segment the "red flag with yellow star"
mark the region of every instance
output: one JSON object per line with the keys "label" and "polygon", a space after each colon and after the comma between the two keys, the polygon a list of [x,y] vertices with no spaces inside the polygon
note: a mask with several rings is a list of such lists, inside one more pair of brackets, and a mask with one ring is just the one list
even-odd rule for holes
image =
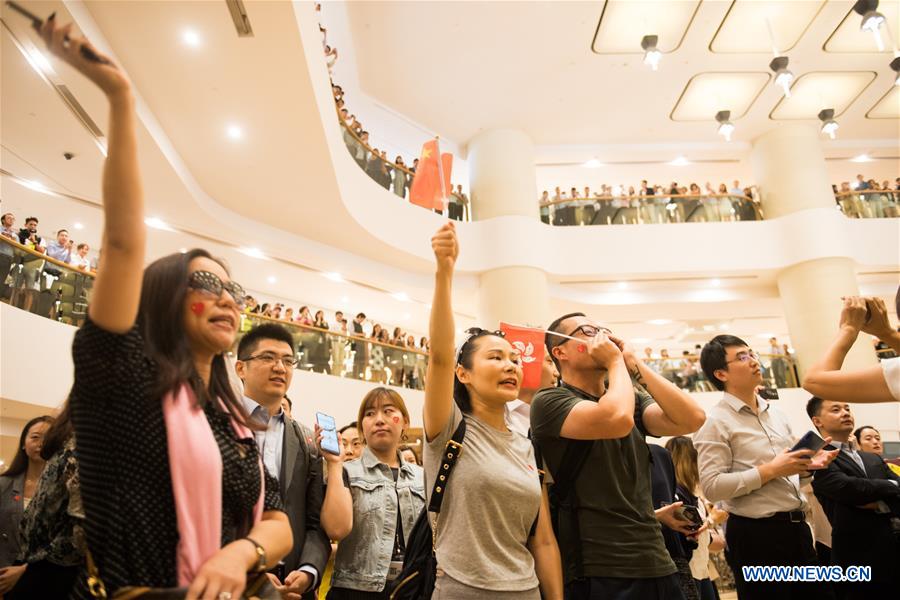
{"label": "red flag with yellow star", "polygon": [[451,190],[450,184],[453,154],[446,153],[440,154],[438,139],[433,139],[424,144],[410,190],[410,201],[414,204],[430,209],[443,210],[445,201]]}

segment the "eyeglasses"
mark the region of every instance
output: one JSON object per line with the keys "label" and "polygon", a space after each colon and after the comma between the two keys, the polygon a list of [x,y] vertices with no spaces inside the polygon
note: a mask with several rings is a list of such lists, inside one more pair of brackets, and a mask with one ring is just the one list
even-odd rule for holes
{"label": "eyeglasses", "polygon": [[245,305],[245,290],[238,284],[232,281],[224,282],[215,274],[208,271],[195,271],[189,275],[188,286],[192,289],[206,293],[217,298],[221,296],[223,289],[231,296],[240,311]]}
{"label": "eyeglasses", "polygon": [[285,369],[292,369],[298,362],[293,356],[282,356],[280,357],[270,353],[266,353],[264,354],[238,359],[244,362],[256,360],[262,365],[269,368],[273,367],[277,362],[281,362]]}
{"label": "eyeglasses", "polygon": [[505,338],[506,333],[501,330],[490,331],[479,327],[471,327],[464,332],[465,337],[459,346],[456,352],[456,358],[455,363],[458,364],[463,350],[468,343],[477,337],[485,335],[494,335],[500,337]]}
{"label": "eyeglasses", "polygon": [[608,334],[613,333],[609,329],[586,324],[578,327],[569,334],[570,336],[574,336],[579,332],[589,338],[593,338],[601,332]]}
{"label": "eyeglasses", "polygon": [[738,353],[734,359],[726,362],[727,365],[734,362],[741,362],[746,363],[752,360],[758,362],[759,358],[757,354],[751,351],[750,353],[744,352]]}

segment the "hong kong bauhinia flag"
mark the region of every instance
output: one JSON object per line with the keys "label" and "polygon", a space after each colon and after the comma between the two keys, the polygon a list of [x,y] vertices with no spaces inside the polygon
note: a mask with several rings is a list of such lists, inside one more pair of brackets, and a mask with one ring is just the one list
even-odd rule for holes
{"label": "hong kong bauhinia flag", "polygon": [[453,157],[450,153],[440,154],[439,142],[436,138],[427,142],[423,145],[422,150],[410,190],[410,201],[414,204],[430,209],[443,210],[445,201],[451,191],[450,183]]}
{"label": "hong kong bauhinia flag", "polygon": [[501,322],[500,329],[505,333],[505,337],[519,352],[523,368],[523,379],[521,387],[525,389],[536,389],[540,386],[545,347],[544,342],[545,330],[513,325]]}

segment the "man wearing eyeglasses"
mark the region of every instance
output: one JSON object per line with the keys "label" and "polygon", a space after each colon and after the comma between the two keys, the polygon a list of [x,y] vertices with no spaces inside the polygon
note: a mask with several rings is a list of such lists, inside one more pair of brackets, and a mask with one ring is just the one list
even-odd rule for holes
{"label": "man wearing eyeglasses", "polygon": [[254,432],[261,456],[268,471],[278,479],[282,496],[293,534],[293,547],[276,574],[282,593],[308,594],[312,599],[331,550],[329,537],[320,521],[324,494],[321,460],[311,432],[296,421],[286,417],[281,403],[289,389],[296,360],[292,335],[283,327],[276,324],[265,324],[252,329],[243,336],[239,344],[235,369],[244,385],[244,405],[249,415],[266,429]]}
{"label": "man wearing eyeglasses", "polygon": [[825,468],[834,458],[837,452],[803,450],[789,451],[796,439],[784,414],[756,393],[763,380],[759,358],[742,339],[728,335],[718,335],[705,345],[701,353],[701,366],[708,379],[716,388],[725,392],[722,400],[710,410],[707,421],[694,437],[694,444],[697,449],[701,488],[708,502],[722,502],[730,515],[726,529],[727,559],[734,573],[739,598],[774,600],[806,597],[833,598],[832,592],[825,583],[749,582],[744,579],[742,566],[800,566],[817,564],[811,532],[805,520],[806,499],[800,488],[810,482],[810,470]]}
{"label": "man wearing eyeglasses", "polygon": [[666,549],[659,522],[688,534],[690,522],[674,518],[675,505],[654,511],[651,491],[650,452],[644,436],[682,435],[695,431],[704,422],[704,412],[690,396],[646,366],[630,346],[580,312],[560,317],[550,325],[544,342],[562,378],[559,387],[538,391],[531,405],[531,431],[554,482],[553,497],[558,516],[558,539],[564,565],[567,600],[677,600],[684,597],[679,587],[675,566]]}

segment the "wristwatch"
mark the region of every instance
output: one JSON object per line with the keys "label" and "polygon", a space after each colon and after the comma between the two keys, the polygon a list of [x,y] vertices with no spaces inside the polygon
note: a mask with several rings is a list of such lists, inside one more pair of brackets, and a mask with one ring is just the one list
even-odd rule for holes
{"label": "wristwatch", "polygon": [[267,557],[265,549],[258,542],[248,537],[243,538],[254,545],[256,554],[256,563],[250,568],[249,572],[254,573],[262,573],[267,571]]}

